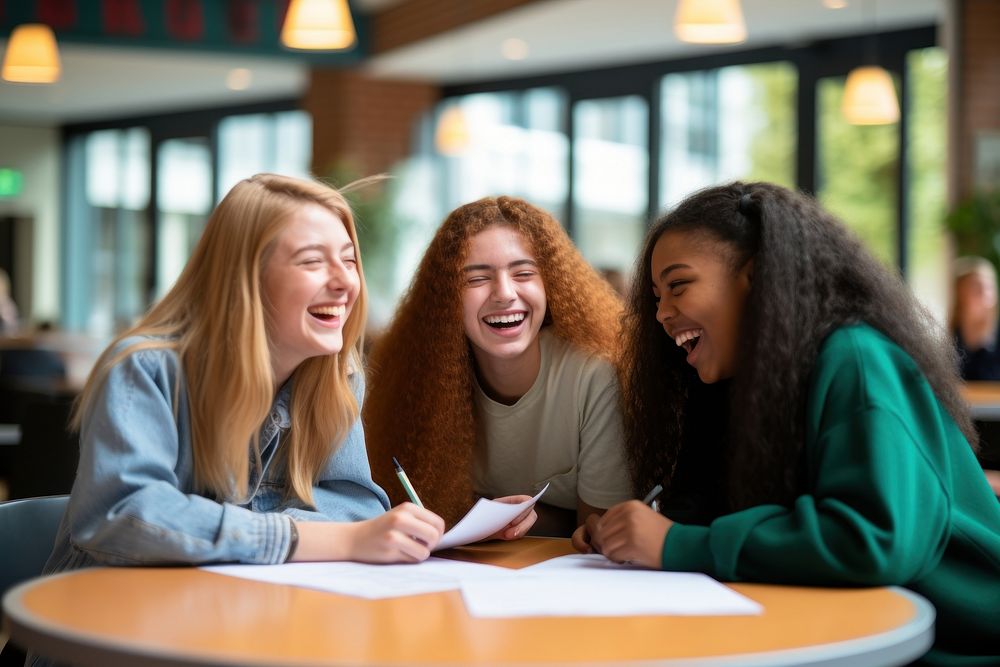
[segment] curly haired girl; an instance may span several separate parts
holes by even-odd
[[[936,641],[929,662],[999,663],[995,617],[980,610],[1000,608],[1000,508],[975,457],[976,435],[959,394],[954,352],[947,338],[898,277],[885,269],[844,226],[809,197],[767,183],[733,184],[697,192],[656,223],[647,236],[626,313],[624,379],[626,446],[636,492],[661,482],[667,489],[661,515],[637,501],[622,503],[574,534],[576,548],[657,568],[705,572],[722,580],[814,585],[901,585],[926,596],[937,609]]]
[[[501,197],[478,200],[452,212],[435,235],[388,330],[376,344],[370,360],[371,388],[364,412],[373,476],[400,499],[390,460],[396,455],[427,505],[450,522],[465,513],[474,497],[512,496],[551,485],[539,505],[536,532],[567,535],[587,516],[628,497],[628,485],[621,446],[621,424],[614,370],[621,306],[610,286],[584,260],[555,219],[519,198]],[[525,516],[497,535],[509,539],[523,535],[533,519]]]

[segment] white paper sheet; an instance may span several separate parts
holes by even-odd
[[[503,528],[524,511],[535,504],[548,488],[547,484],[532,499],[518,504],[509,504],[486,499],[479,499],[469,512],[448,531],[444,534],[435,551],[469,544],[486,538]]]
[[[478,617],[683,615],[755,615],[764,611],[760,605],[703,574],[663,572],[616,564],[599,555],[571,555],[550,560],[518,571],[516,577],[468,579],[462,582],[462,595],[470,615]]]
[[[292,563],[277,565],[226,565],[201,567],[206,571],[258,581],[303,587],[371,599],[389,598],[458,589],[461,582],[483,577],[495,579],[511,576],[516,571],[500,567],[431,557],[420,564],[375,565],[349,562]]]

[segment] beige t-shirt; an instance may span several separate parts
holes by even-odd
[[[566,342],[543,329],[540,333],[541,359],[539,374],[529,391],[513,405],[504,405],[489,398],[476,383],[475,390],[477,438],[473,469],[474,492],[488,498],[519,494],[534,494],[546,484],[551,484],[541,501],[558,507],[576,510],[578,497],[591,506],[605,509],[631,497],[623,450],[622,422],[618,402],[618,388],[613,368],[608,362],[575,350]]]

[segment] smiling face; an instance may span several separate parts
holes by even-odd
[[[654,247],[651,258],[651,274],[654,294],[658,300],[656,317],[670,338],[667,344],[681,346],[686,354],[686,361],[696,369],[702,382],[711,383],[733,377],[738,365],[738,345],[744,308],[751,285],[752,259],[734,271],[731,260],[733,250],[730,246],[703,233],[687,231],[667,231],[659,238]]]
[[[265,260],[262,273],[262,291],[266,313],[272,364],[277,384],[282,384],[302,361],[311,357],[339,353],[343,346],[343,327],[357,298],[360,286],[355,247],[342,221],[331,211],[317,204],[307,204],[298,209],[287,222]]]
[[[516,360],[528,351],[537,350],[539,332],[544,319],[547,304],[545,290],[535,257],[522,235],[510,227],[497,225],[480,232],[469,240],[468,251],[463,264],[463,282],[462,299],[464,328],[481,368],[499,361]]]

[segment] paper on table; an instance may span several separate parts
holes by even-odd
[[[534,505],[550,485],[546,484],[532,499],[518,504],[511,504],[480,498],[469,512],[448,531],[443,535],[441,540],[436,547],[435,551],[469,544],[483,539],[497,532],[530,507]]]
[[[500,579],[490,577],[462,582],[462,595],[470,615],[477,617],[683,615],[751,615],[763,613],[760,605],[705,575],[697,573],[662,572],[615,564],[600,555],[573,555],[553,559],[518,571],[518,576]]]
[[[500,567],[431,557],[420,564],[375,565],[349,562],[292,563],[279,565],[223,565],[201,567],[206,571],[258,581],[303,587],[371,599],[389,598],[458,589],[462,581],[483,577],[492,578],[510,576],[516,571]]]

